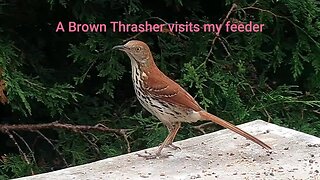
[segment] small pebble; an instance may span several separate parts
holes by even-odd
[[[198,174],[197,175],[193,175],[189,178],[191,179],[195,179],[200,178],[202,177]]]
[[[140,177],[145,178],[149,178],[149,176],[147,175],[142,175],[141,173]]]

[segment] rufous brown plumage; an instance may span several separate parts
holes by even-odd
[[[271,149],[269,146],[260,140],[230,123],[222,119],[207,112],[199,106],[199,105],[190,94],[186,91],[178,84],[172,80],[159,70],[155,63],[148,45],[141,41],[136,40],[132,40],[123,45],[116,46],[112,49],[117,49],[125,52],[129,57],[131,61],[132,71],[132,78],[135,91],[138,99],[142,106],[166,125],[169,131],[169,134],[159,148],[155,155],[149,157],[156,157],[160,156],[161,152],[164,147],[169,146],[176,148],[172,143],[181,125],[181,122],[195,122],[199,120],[209,120],[233,131],[267,149]]]

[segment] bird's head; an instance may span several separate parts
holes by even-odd
[[[152,59],[152,55],[148,46],[148,45],[141,41],[136,40],[132,40],[123,45],[114,46],[112,49],[115,49],[123,51],[128,55],[130,59],[135,61],[138,65],[142,66],[146,66],[150,64],[150,61],[154,61]]]

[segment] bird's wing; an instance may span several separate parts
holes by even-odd
[[[151,75],[153,76],[148,76],[144,82],[144,89],[151,95],[155,98],[165,101],[169,103],[175,104],[184,108],[193,109],[191,110],[199,111],[203,109],[199,106],[199,105],[189,93],[184,90],[181,86],[169,78],[160,71],[158,71],[158,73]]]

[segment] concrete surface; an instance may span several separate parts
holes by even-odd
[[[240,125],[239,127],[251,133],[271,146],[273,150],[269,152],[254,144],[240,136],[228,130],[223,130],[174,143],[182,148],[179,150],[173,150],[166,148],[162,153],[174,155],[166,158],[147,160],[137,156],[137,153],[153,152],[157,149],[153,148],[91,163],[48,173],[21,178],[19,180],[40,180],[47,179],[54,180],[75,179],[79,180],[90,179],[160,179],[225,179],[229,180],[236,179],[310,179],[320,179],[320,138],[309,135],[259,120]]]

